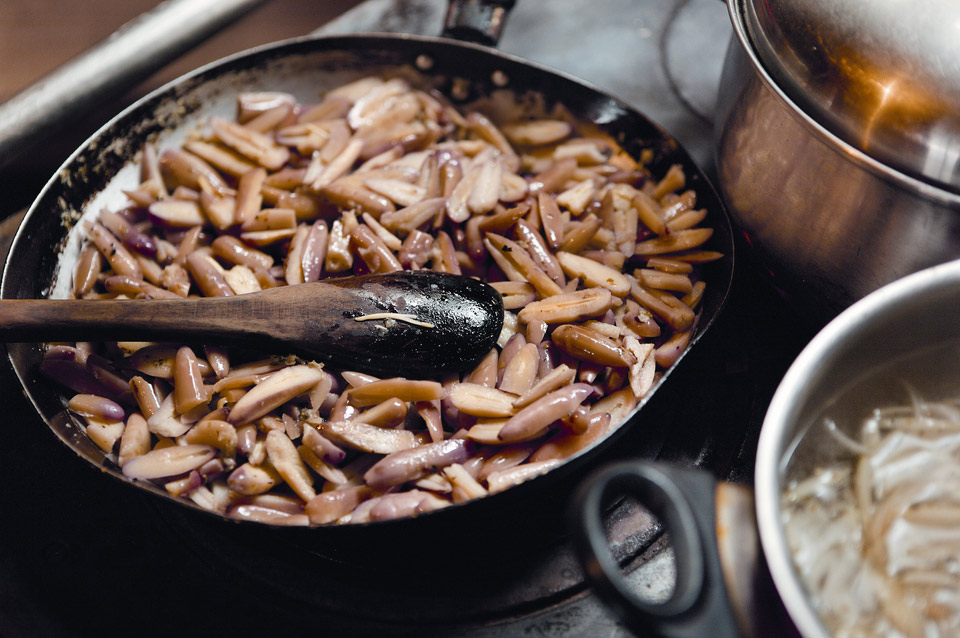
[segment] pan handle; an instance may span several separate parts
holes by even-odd
[[[266,0],[167,0],[156,7],[124,25],[110,37],[46,76],[0,105],[0,170],[10,165],[21,153],[40,141],[65,128],[67,124],[84,115],[91,109],[130,88],[221,28],[249,12]]]
[[[742,635],[727,595],[716,540],[715,495],[717,482],[709,473],[652,462],[630,461],[611,465],[596,472],[581,485],[574,499],[571,514],[575,548],[585,571],[585,576],[599,597],[632,629],[640,635],[654,634],[668,638],[690,638],[706,636],[713,638],[735,638]],[[626,578],[612,554],[603,527],[603,508],[616,496],[630,495],[660,519],[670,537],[676,564],[675,588],[670,597],[664,602],[654,602],[642,599]]]
[[[515,4],[515,0],[450,0],[444,23],[443,36],[463,41],[472,42],[489,46],[495,46],[499,41],[509,12]]]

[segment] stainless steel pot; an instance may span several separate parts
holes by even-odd
[[[755,498],[741,486],[719,483],[704,472],[639,461],[601,468],[584,483],[572,510],[579,551],[587,574],[598,593],[636,629],[664,636],[790,636],[796,629],[805,637],[825,638],[829,636],[799,578],[784,534],[781,495],[788,482],[833,459],[839,446],[828,436],[804,436],[812,426],[821,424],[823,407],[836,400],[835,413],[867,413],[874,407],[845,392],[855,380],[889,362],[934,346],[960,341],[960,260],[916,272],[870,294],[837,316],[803,350],[780,383],[764,418],[756,457]],[[669,600],[650,603],[635,592],[612,558],[601,524],[602,505],[612,496],[625,494],[635,496],[662,520],[673,544],[677,567],[676,586]],[[922,372],[897,367],[907,384]],[[779,614],[781,600],[789,616]],[[914,383],[921,393],[926,386]]]
[[[960,41],[954,32],[960,6],[949,0],[935,0],[905,9],[903,3],[823,0],[784,1],[728,0],[734,32],[721,79],[715,119],[718,183],[735,221],[782,288],[823,321],[880,286],[912,272],[960,256],[960,65]]]

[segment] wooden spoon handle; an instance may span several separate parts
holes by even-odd
[[[6,342],[29,341],[48,341],[157,340],[211,338],[225,336],[233,340],[234,333],[243,331],[235,320],[248,304],[240,297],[173,300],[93,300],[28,299],[0,300],[0,338]]]
[[[243,296],[144,300],[0,300],[0,341],[101,341],[140,340],[215,343],[234,343],[278,353],[294,352],[350,369],[402,376],[432,374],[445,370],[466,368],[491,350],[502,328],[503,308],[499,294],[487,285],[469,278],[430,272],[407,272],[326,280],[298,286],[279,287]]]

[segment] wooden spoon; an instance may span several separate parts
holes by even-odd
[[[26,299],[0,300],[0,340],[7,342],[34,341],[101,341],[142,340],[216,344],[236,344],[277,353],[293,352],[343,368],[381,375],[432,376],[446,371],[467,369],[492,349],[500,333],[504,315],[501,297],[492,287],[469,277],[429,271],[405,271],[395,273],[338,278],[294,286],[285,286],[237,296],[142,300],[74,300]]]

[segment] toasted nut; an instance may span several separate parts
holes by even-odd
[[[568,122],[557,120],[540,119],[512,123],[505,125],[501,129],[508,139],[515,144],[525,146],[543,146],[559,142],[571,134],[572,128]]]
[[[306,504],[305,510],[312,524],[322,524],[331,523],[353,511],[358,505],[372,496],[372,490],[366,486],[350,486],[318,494]]]
[[[214,419],[206,419],[199,422],[184,435],[183,440],[189,444],[204,444],[219,449],[221,458],[232,458],[235,454],[238,443],[237,431],[234,426],[224,420]]]
[[[505,281],[500,282],[493,282],[490,284],[501,296],[505,310],[514,310],[518,308],[522,308],[536,299],[536,291],[532,285],[527,282]]]
[[[149,213],[163,225],[178,228],[188,228],[204,224],[206,220],[198,202],[172,199],[168,199],[155,202],[149,206]]]
[[[232,408],[227,419],[232,425],[239,425],[253,421],[293,398],[307,391],[323,379],[324,375],[322,369],[309,365],[298,365],[284,368],[259,383],[243,396]]]
[[[129,478],[149,480],[182,474],[200,467],[216,456],[216,449],[206,445],[176,445],[171,447],[153,450],[143,455],[132,458],[122,468],[123,474]]]
[[[524,393],[514,402],[514,406],[519,409],[527,405],[551,392],[572,382],[576,375],[576,369],[570,367],[565,364],[561,364],[545,375],[541,377],[534,386]]]
[[[143,455],[150,451],[150,433],[146,421],[143,416],[137,413],[133,413],[128,418],[121,437],[118,453],[118,464],[122,467],[132,458]]]
[[[507,488],[521,483],[529,479],[544,473],[560,464],[561,460],[547,460],[543,461],[527,463],[510,468],[493,472],[488,476],[487,481],[488,489],[490,493],[494,493],[502,491]]]
[[[583,383],[576,383],[561,388],[550,393],[525,407],[512,417],[499,431],[498,438],[502,443],[511,443],[531,440],[542,435],[552,423],[573,413],[576,408],[595,392],[593,387]]]
[[[513,402],[515,397],[506,392],[493,388],[471,383],[455,383],[450,386],[449,397],[450,402],[463,413],[481,417],[505,417],[514,414]]]
[[[112,452],[117,442],[121,440],[122,434],[124,430],[124,423],[121,421],[105,421],[97,419],[94,417],[86,417],[86,434],[100,449],[106,453]]]
[[[665,236],[638,242],[635,249],[635,254],[641,256],[648,256],[689,250],[701,246],[712,236],[713,230],[709,228],[694,228],[696,229],[680,230]]]
[[[569,277],[582,279],[589,286],[598,286],[609,289],[613,295],[624,297],[631,291],[631,283],[623,274],[606,265],[583,256],[561,251],[557,254],[557,258],[564,271]]]
[[[520,396],[531,388],[536,378],[539,366],[539,353],[537,345],[533,343],[527,343],[511,358],[504,370],[503,376],[498,387],[504,392]]]
[[[387,429],[355,421],[314,421],[309,421],[317,430],[321,434],[337,442],[362,451],[379,454],[387,454],[412,448],[418,444],[413,432],[406,430],[399,430]]]
[[[532,284],[542,298],[559,294],[562,290],[557,283],[546,274],[536,263],[525,249],[517,243],[498,234],[489,232],[486,235],[485,243],[498,263],[505,262],[509,263],[522,278]]]
[[[134,257],[120,241],[102,225],[94,222],[90,227],[90,237],[96,247],[108,262],[115,273],[128,276],[135,279],[143,279],[142,271]]]
[[[159,436],[174,438],[182,435],[190,429],[191,424],[184,421],[182,417],[177,415],[175,411],[174,396],[172,392],[162,401],[157,411],[147,419],[148,427],[151,432]]]
[[[282,481],[282,479],[276,470],[271,465],[264,465],[260,466],[249,463],[245,463],[234,470],[229,476],[227,482],[231,490],[239,494],[247,496],[262,494],[266,492]]]
[[[373,382],[349,391],[349,399],[352,404],[358,407],[366,407],[394,397],[411,402],[428,401],[444,398],[445,394],[442,386],[439,382],[426,380],[411,380],[403,378],[391,378]]]
[[[479,498],[487,494],[487,490],[458,463],[454,463],[441,470],[443,476],[447,478],[453,486],[453,495],[454,502],[461,502],[475,498]]]
[[[602,315],[615,304],[613,296],[607,288],[589,288],[584,290],[562,293],[529,304],[517,315],[521,322],[528,324],[535,321],[542,321],[548,324],[565,323]]]
[[[185,413],[200,405],[205,403],[209,400],[210,392],[203,382],[201,369],[196,356],[190,347],[184,346],[178,349],[175,360],[173,379],[174,379],[174,403],[177,413]]]
[[[305,502],[310,500],[317,494],[313,488],[313,481],[294,444],[282,430],[273,430],[267,434],[266,443],[267,454],[270,462],[290,488]]]
[[[606,365],[618,367],[627,367],[636,363],[634,356],[617,341],[608,338],[596,332],[578,325],[566,324],[556,328],[552,334],[552,341],[565,352],[577,359],[600,365]]]
[[[450,439],[440,442],[427,444],[410,449],[389,454],[372,466],[363,476],[366,483],[376,489],[382,489],[420,478],[431,470],[438,469],[454,463],[462,463],[470,457],[472,450],[470,442],[465,439]]]
[[[190,140],[184,144],[184,148],[207,162],[214,167],[230,175],[239,176],[253,168],[254,164],[237,153],[221,146],[198,140]]]
[[[585,180],[557,195],[556,200],[557,204],[561,205],[575,215],[581,215],[593,198],[596,188],[592,180]]]
[[[93,417],[100,420],[111,421],[119,421],[124,419],[125,414],[123,408],[113,400],[98,395],[81,393],[73,396],[68,403],[67,407],[78,414],[87,417]]]
[[[297,451],[305,465],[316,472],[320,476],[330,483],[341,485],[348,483],[349,479],[343,471],[319,457],[313,450],[305,445],[301,445],[297,447]]]
[[[237,123],[214,117],[210,121],[211,128],[216,135],[223,143],[232,148],[242,155],[251,159],[270,170],[278,170],[285,165],[290,155],[289,150],[274,143],[270,137],[244,127]]]

